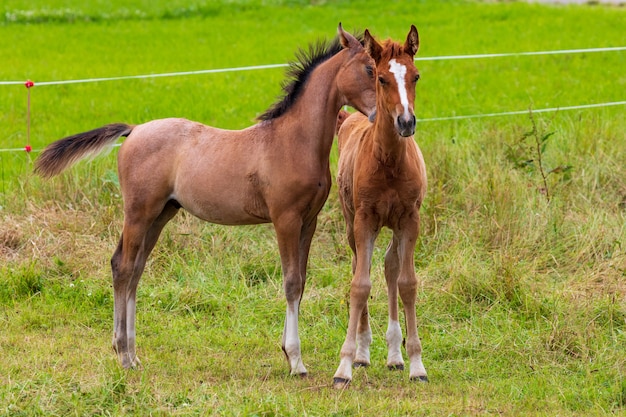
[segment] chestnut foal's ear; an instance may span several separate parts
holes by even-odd
[[[415,26],[411,24],[411,28],[407,37],[406,41],[404,45],[404,51],[412,57],[415,56],[419,49],[419,35],[417,30]]]
[[[366,51],[374,61],[378,63],[381,58],[383,48],[371,35],[367,28],[364,33],[364,46]]]
[[[341,45],[345,48],[362,48],[362,47],[359,41],[353,36],[347,32],[343,30],[341,23],[339,23],[338,30],[338,34],[340,39]]]

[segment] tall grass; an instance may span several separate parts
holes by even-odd
[[[330,386],[345,332],[351,256],[335,189],[320,215],[301,312],[301,334],[304,359],[311,374],[307,379],[290,378],[280,347],[285,306],[279,258],[271,225],[229,228],[206,223],[182,213],[166,227],[139,286],[137,332],[143,370],[121,370],[110,347],[113,305],[109,261],[119,237],[122,217],[114,153],[77,166],[47,183],[31,175],[32,153],[0,153],[0,358],[0,414],[7,415],[529,415],[620,415],[626,408],[626,223],[625,120],[623,106],[599,109],[480,119],[419,123],[416,138],[428,162],[429,188],[422,212],[422,233],[415,256],[420,285],[418,319],[430,384],[412,384],[405,373],[388,372],[384,367],[387,297],[382,273],[385,231],[374,254],[371,312],[374,337],[371,368],[356,370],[351,388],[337,393]],[[1,6],[0,49],[4,51],[0,79],[41,81],[169,72],[287,62],[297,49],[320,37],[332,37],[340,20],[348,28],[369,28],[376,36],[401,39],[412,22],[420,29],[423,56],[622,46],[624,8],[513,3],[417,2],[408,9],[406,2],[323,2],[275,1],[107,3],[54,0],[45,4],[10,0]],[[278,96],[283,70],[273,70],[57,86],[36,86],[33,90],[32,146],[38,149],[60,137],[116,121],[138,123],[159,117],[180,116],[227,128],[247,127]],[[422,75],[417,94],[417,118],[530,109],[623,100],[625,53],[610,53],[452,61],[417,61]],[[0,148],[25,145],[25,87],[0,85]],[[537,156],[547,170],[565,165],[572,168],[543,178]],[[549,134],[544,148],[534,146],[533,125],[539,140]],[[337,155],[334,149],[330,159],[334,171]]]

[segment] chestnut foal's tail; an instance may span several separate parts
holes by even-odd
[[[118,138],[122,136],[126,137],[131,133],[135,126],[119,123],[107,125],[97,129],[67,137],[54,142],[47,146],[36,160],[34,171],[39,175],[45,178],[49,178],[59,174],[76,162],[88,156],[94,156],[98,154],[108,147],[112,146]]]

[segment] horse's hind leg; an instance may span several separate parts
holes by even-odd
[[[111,265],[113,278],[114,296],[114,329],[112,345],[123,367],[128,368],[135,365],[128,359],[128,343],[126,329],[126,304],[120,301],[126,299],[126,286],[121,283],[126,281],[120,268],[121,267],[122,255],[124,243],[124,234],[122,233],[115,251],[111,259]]]
[[[386,340],[388,349],[387,366],[390,370],[404,370],[404,362],[401,351],[402,337],[402,333],[398,317],[398,278],[400,271],[400,265],[399,242],[394,235],[387,249],[385,257],[385,276],[388,289],[388,327],[386,333]]]
[[[124,229],[116,250],[111,260],[114,294],[114,325],[113,346],[123,367],[128,368],[138,366],[139,362],[135,355],[134,338],[129,338],[129,329],[135,327],[132,323],[134,316],[134,302],[130,300],[132,282],[137,280],[134,276],[134,268],[138,253],[145,234],[145,228],[127,226],[125,221]]]
[[[356,352],[353,367],[366,367],[370,365],[370,352],[369,348],[372,341],[372,333],[369,322],[369,316],[368,305],[366,303],[359,319],[356,338]]]
[[[404,240],[401,238],[401,243],[398,252],[400,256],[400,267],[398,283],[398,289],[404,308],[407,332],[406,349],[410,364],[410,371],[409,376],[411,380],[428,381],[426,370],[422,362],[422,348],[417,329],[416,311],[417,283],[414,267],[414,261],[413,256],[419,228],[419,217],[416,215],[416,221],[411,221],[404,230],[406,232]]]
[[[114,297],[114,327],[113,346],[123,367],[130,368],[138,366],[140,362],[136,355],[135,340],[136,292],[139,280],[143,272],[147,258],[154,247],[164,226],[178,212],[178,206],[168,202],[158,216],[149,224],[145,222],[132,222],[127,218],[120,241],[111,261],[113,275]]]

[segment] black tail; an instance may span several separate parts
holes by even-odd
[[[49,178],[59,174],[72,165],[82,159],[88,156],[94,156],[100,153],[108,146],[112,146],[119,137],[128,136],[132,131],[135,126],[119,123],[107,125],[97,129],[67,137],[54,142],[47,146],[36,160],[34,169],[35,173],[45,178]]]

